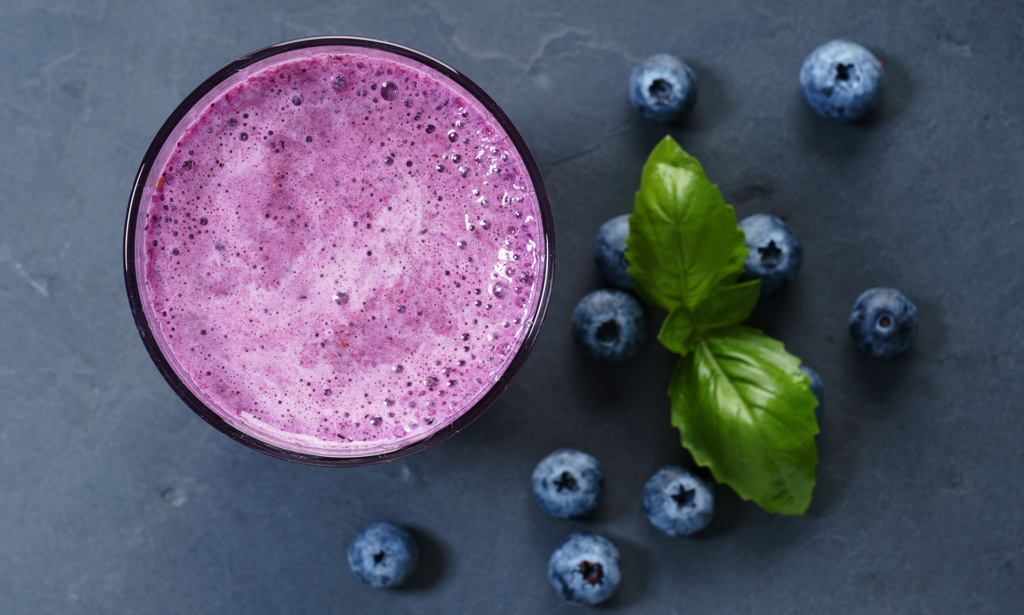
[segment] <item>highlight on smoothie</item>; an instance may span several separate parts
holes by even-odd
[[[449,75],[402,54],[356,46],[316,46],[264,58],[198,101],[162,148],[138,205],[134,242],[135,268],[145,319],[164,359],[184,386],[228,425],[269,446],[316,457],[343,458],[387,454],[424,440],[463,416],[495,387],[540,323],[546,304],[552,257],[550,214],[530,153],[485,104]]]

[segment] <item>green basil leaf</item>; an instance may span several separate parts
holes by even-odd
[[[682,355],[689,353],[695,345],[700,334],[720,328],[729,327],[739,324],[745,321],[757,303],[760,293],[760,280],[753,280],[748,282],[720,287],[716,289],[692,311],[684,307],[678,307],[670,312],[664,321],[658,336],[659,341],[668,349]]]
[[[681,306],[693,309],[712,293],[716,287],[734,283],[741,275],[748,250],[744,244],[744,232],[737,227],[734,209],[725,203],[717,187],[709,182],[699,162],[687,153],[670,137],[665,137],[653,151],[643,169],[640,190],[636,193],[634,211],[631,215],[626,254],[635,291],[647,301],[670,311]]]
[[[703,301],[694,309],[694,318],[700,331],[706,331],[740,324],[746,320],[756,305],[760,295],[760,280],[752,280],[747,282],[717,288]]]
[[[661,343],[670,351],[683,355],[687,354],[693,349],[695,341],[693,336],[698,332],[690,311],[683,307],[678,307],[670,312],[663,322],[658,338]]]
[[[672,405],[672,422],[680,431],[682,442],[700,465],[709,467],[717,481],[727,483],[742,497],[754,501],[769,512],[803,516],[810,503],[818,458],[814,437],[818,430],[813,411],[817,403],[809,388],[809,378],[798,369],[800,360],[785,351],[783,344],[752,328],[738,326],[713,331],[700,337],[692,353],[680,359],[669,389]]]
[[[753,500],[770,512],[803,515],[809,505],[814,484],[817,455],[814,437],[818,430],[813,411],[817,403],[809,388],[809,380],[799,369],[799,359],[787,353],[782,344],[756,330],[738,325],[749,316],[759,297],[760,281],[738,283],[747,253],[742,230],[737,228],[735,214],[695,160],[668,136],[654,150],[645,165],[630,224],[626,255],[634,290],[647,301],[669,311],[658,338],[669,349],[682,355],[670,386],[673,424],[680,430],[682,442],[700,464],[709,467],[717,480],[733,487],[741,497]]]

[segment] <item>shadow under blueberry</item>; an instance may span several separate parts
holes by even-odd
[[[616,609],[635,604],[648,590],[649,580],[654,577],[655,561],[648,551],[639,545],[619,537],[609,535],[608,537],[618,549],[620,553],[621,584],[618,590],[608,601],[595,606],[599,609]]]
[[[920,357],[928,362],[941,359],[942,351],[946,346],[949,333],[949,325],[946,320],[943,308],[924,297],[911,297],[918,311],[918,332],[910,347],[904,354],[913,357]]]
[[[626,150],[623,155],[624,158],[640,161],[646,161],[652,151],[665,136],[672,135],[685,150],[687,145],[685,138],[680,138],[680,124],[667,124],[642,118],[633,109],[634,119],[630,130],[623,135],[626,145]],[[632,201],[624,204],[624,208],[629,207],[622,213],[630,213],[632,209]],[[633,179],[639,189],[640,174],[638,170]]]
[[[803,317],[799,309],[802,303],[800,295],[800,282],[799,275],[796,280],[780,291],[772,295],[760,297],[745,325],[759,329],[772,338],[779,339],[785,343],[785,339],[780,339],[779,331],[785,331],[790,330],[790,324],[794,322],[799,323]]]
[[[420,591],[432,588],[440,582],[444,575],[447,563],[447,555],[443,546],[432,534],[419,527],[406,527],[416,541],[419,548],[419,560],[416,568],[410,580],[396,590],[406,592]]]
[[[741,188],[728,190],[726,202],[737,208],[737,218],[740,219],[746,217],[739,212],[740,207],[746,210],[752,208],[746,203],[755,203],[759,204],[771,201],[775,193],[774,181],[746,181]],[[784,216],[776,216],[781,219],[785,220]]]
[[[689,136],[711,131],[724,122],[733,113],[733,107],[729,103],[724,84],[704,64],[688,62],[697,77],[697,100],[690,112],[679,122],[665,123],[642,118],[630,107],[634,119],[628,132],[623,135],[628,141],[629,151],[626,155],[638,160],[646,160],[656,145],[666,136],[670,135],[687,151],[689,144]],[[639,174],[635,179],[639,181]]]
[[[672,375],[678,357],[663,347],[657,339],[662,323],[667,314],[664,310],[644,305],[644,311],[647,327],[647,335],[637,355],[617,365],[599,364],[589,359],[573,344],[571,350],[572,357],[566,357],[572,367],[567,384],[568,389],[576,391],[587,400],[586,407],[595,415],[605,414],[618,415],[626,408],[636,405],[638,398],[646,397],[652,382],[657,383],[658,397],[664,394]],[[616,326],[597,331],[599,336],[606,336],[610,341],[621,333]]]
[[[873,128],[887,123],[903,113],[910,104],[914,96],[914,88],[911,74],[905,68],[899,58],[883,57],[882,60],[885,73],[885,82],[882,95],[877,106],[860,120],[852,125],[864,128]]]
[[[884,403],[899,389],[908,385],[906,376],[914,355],[913,348],[892,358],[884,359],[870,357],[858,349],[851,340],[844,353],[844,359],[851,386],[849,396],[863,408],[865,418],[876,418],[891,414],[892,408]]]
[[[714,485],[714,515],[707,527],[686,538],[692,540],[714,540],[724,535],[732,533],[750,511],[749,507],[757,505],[745,501],[728,485],[717,483],[709,470],[705,468],[690,468],[694,472],[706,480],[709,484]]]
[[[704,64],[688,62],[697,79],[697,99],[690,111],[683,119],[677,122],[659,122],[642,118],[631,105],[629,110],[633,115],[633,121],[629,131],[624,136],[629,139],[631,147],[639,160],[646,160],[654,146],[667,135],[671,135],[686,149],[687,135],[712,131],[732,114],[733,109],[727,98],[725,86]]]
[[[846,123],[820,117],[807,103],[798,87],[794,95],[794,111],[799,117],[797,122],[800,142],[812,155],[828,164],[840,163],[857,157],[869,141],[876,138],[877,129],[902,114],[913,98],[913,86],[909,76],[898,60],[886,58],[883,62],[886,75],[882,94],[877,106],[859,120]]]
[[[899,410],[896,404],[886,403],[908,387],[916,386],[907,380],[914,360],[914,345],[906,352],[888,359],[873,358],[860,351],[847,335],[845,347],[840,350],[844,378],[828,397],[821,422],[822,433],[817,436],[819,454],[818,481],[808,516],[823,518],[835,503],[841,500],[854,473],[865,441],[871,438],[875,421],[893,418]]]
[[[696,77],[697,91],[697,100],[692,110],[678,123],[661,125],[674,131],[680,130],[689,133],[699,133],[711,131],[724,122],[733,112],[733,108],[730,104],[725,86],[717,77],[712,70],[702,63],[687,61],[689,65],[693,70]]]
[[[798,92],[794,97],[799,97],[799,110],[798,132],[802,147],[815,158],[827,164],[835,164],[848,161],[858,156],[866,141],[872,137],[870,126],[867,122],[869,117],[878,109],[873,110],[861,121],[844,123],[822,117],[813,111],[804,99],[802,93]]]
[[[807,517],[824,518],[834,505],[842,499],[856,468],[863,443],[862,426],[843,409],[836,413],[836,404],[825,409],[829,414],[821,419],[822,432],[815,438],[818,448],[819,462],[816,471],[817,482],[813,494],[811,504],[807,512]]]

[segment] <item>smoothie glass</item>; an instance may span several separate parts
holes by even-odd
[[[141,338],[157,368],[181,399],[197,414],[221,432],[255,450],[289,461],[328,467],[360,466],[402,458],[437,444],[469,425],[497,399],[527,358],[537,338],[549,301],[554,269],[554,230],[548,199],[537,164],[517,130],[493,100],[465,76],[440,61],[412,49],[384,41],[352,37],[315,37],[277,44],[252,53],[228,65],[198,87],[175,110],[157,133],[144,158],[135,181],[127,213],[124,246],[125,279],[130,306]],[[326,53],[353,53],[413,67],[448,87],[452,92],[477,104],[504,133],[529,176],[540,233],[536,247],[539,260],[532,315],[524,324],[516,352],[506,360],[500,372],[460,414],[415,437],[399,441],[393,449],[345,451],[304,444],[236,419],[209,396],[180,364],[161,329],[146,280],[146,225],[150,202],[162,182],[160,175],[186,130],[222,95],[266,67]]]

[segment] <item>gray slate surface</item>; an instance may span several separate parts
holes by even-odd
[[[563,535],[582,528],[607,534],[623,552],[624,585],[607,610],[642,613],[1014,613],[1024,598],[1024,419],[1021,414],[1022,196],[1024,192],[1024,5],[1013,2],[651,2],[341,2],[38,0],[0,6],[0,535],[0,611],[7,613],[568,613],[545,579],[547,557]],[[475,425],[437,448],[401,462],[355,470],[316,469],[278,461],[238,445],[193,416],[158,375],[138,338],[125,300],[120,257],[124,210],[137,164],[162,121],[190,90],[226,63],[267,43],[316,34],[356,34],[394,40],[430,53],[469,74],[504,107],[532,147],[548,183],[558,232],[558,273],[548,320],[532,357],[503,398]],[[758,307],[753,319],[821,373],[828,389],[816,498],[806,518],[773,517],[721,487],[719,517],[697,538],[668,540],[655,533],[639,510],[642,484],[661,464],[689,461],[668,421],[667,385],[674,359],[653,340],[661,314],[651,311],[651,337],[639,358],[615,370],[588,364],[569,341],[569,315],[579,297],[600,286],[589,245],[603,220],[630,210],[643,160],[666,129],[637,119],[626,101],[626,81],[634,63],[657,52],[673,52],[692,64],[699,78],[699,99],[692,119],[667,131],[699,159],[741,216],[763,211],[783,217],[803,239],[806,263],[794,288]],[[836,36],[859,41],[883,59],[888,81],[880,107],[863,124],[837,127],[815,117],[801,99],[796,76],[807,52]],[[566,445],[598,455],[607,471],[607,498],[593,522],[546,519],[531,499],[528,476],[540,457]],[[910,352],[891,362],[861,357],[846,335],[846,315],[859,292],[877,284],[902,288],[920,307],[920,334]],[[385,593],[361,587],[348,570],[343,552],[359,527],[379,518],[409,525],[421,541],[424,557],[411,588]]]

